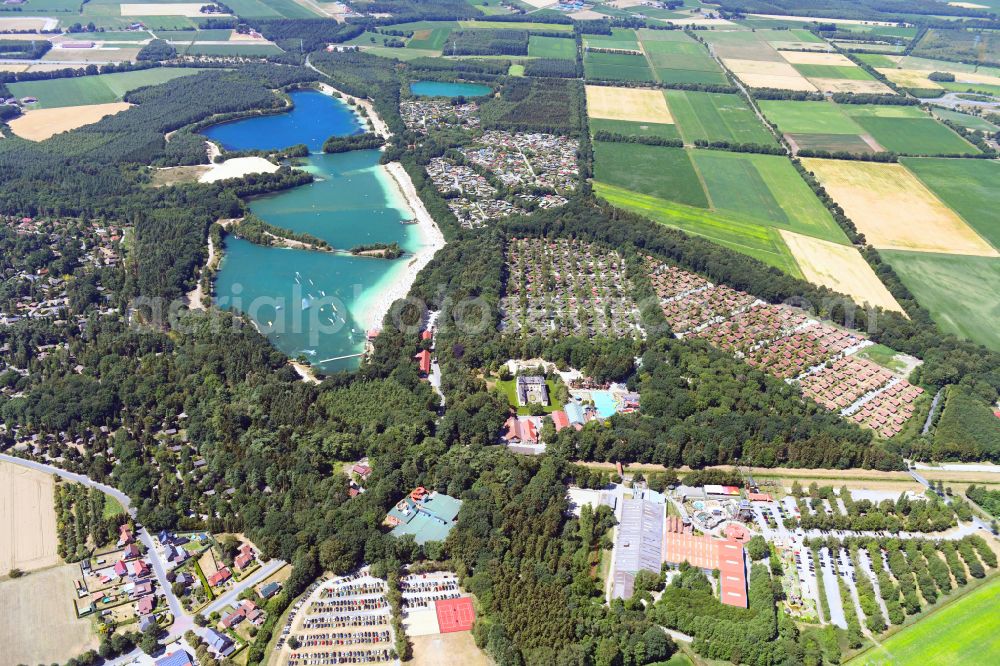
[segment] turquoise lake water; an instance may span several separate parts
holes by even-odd
[[[491,93],[492,88],[481,84],[454,82],[424,81],[417,81],[410,85],[410,92],[416,96],[431,97],[439,96],[448,97],[456,97],[460,96],[471,97],[483,96]]]
[[[228,235],[215,289],[218,306],[247,313],[276,347],[293,358],[303,355],[314,366],[326,372],[357,367],[358,359],[328,360],[363,351],[369,309],[374,299],[405,270],[406,258],[392,261],[293,249],[260,246]],[[334,248],[345,249],[364,243],[396,241],[409,252],[417,248],[419,239],[415,226],[400,224],[409,214],[390,178],[379,165],[380,151],[372,150],[333,154],[312,153],[304,167],[317,178],[310,184],[252,200],[249,209],[266,221],[291,230],[309,233],[328,241]],[[227,140],[244,147],[272,146],[276,136],[294,125],[299,128],[296,134],[283,134],[287,146],[302,143],[321,146],[328,136],[353,134],[361,124],[344,122],[343,113],[351,111],[344,103],[316,92],[292,94],[297,107],[288,114],[255,118],[226,124]],[[309,123],[283,117],[311,113]]]
[[[251,118],[212,126],[202,131],[203,135],[220,143],[229,150],[277,149],[305,143],[311,151],[319,151],[327,138],[333,135],[343,136],[361,133],[365,128],[352,109],[341,101],[315,91],[303,90],[290,93],[294,106],[292,112]]]

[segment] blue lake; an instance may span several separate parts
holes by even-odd
[[[410,90],[413,95],[425,97],[476,97],[490,94],[492,90],[490,86],[472,83],[428,81],[417,81],[410,84]]]
[[[358,358],[338,358],[363,351],[366,329],[380,323],[371,319],[375,304],[386,289],[404,273],[407,257],[392,261],[296,249],[260,246],[227,234],[223,258],[214,288],[218,306],[246,313],[277,348],[294,358],[302,356],[317,368],[326,372],[357,367]],[[300,167],[315,175],[314,183],[251,200],[250,210],[271,224],[323,238],[335,248],[345,250],[360,244],[395,241],[407,252],[419,248],[420,238],[415,226],[400,223],[411,215],[389,174],[379,164],[380,150],[327,154],[313,152]],[[319,147],[328,136],[353,134],[363,127],[345,103],[318,93],[294,93],[296,112],[226,123],[226,145],[248,149],[273,147],[280,133],[280,146],[302,143]],[[308,123],[299,123],[294,133],[288,118],[303,109],[312,109]]]
[[[313,90],[303,90],[290,93],[294,106],[290,112],[256,117],[212,126],[202,131],[203,136],[220,143],[228,150],[250,150],[255,149],[270,150],[284,148],[303,143],[312,151],[320,151],[326,139],[333,135],[345,136],[364,132],[364,126],[352,109],[341,101]]]

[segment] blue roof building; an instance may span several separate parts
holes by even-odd
[[[430,541],[443,541],[454,527],[461,505],[461,501],[444,494],[433,492],[429,493],[424,488],[417,488],[397,504],[387,515],[387,522],[393,526],[392,535],[398,538],[408,534],[412,535],[417,543],[421,545]]]
[[[209,646],[222,656],[227,656],[236,650],[233,642],[229,637],[216,631],[215,629],[209,628],[206,632],[205,639]]]
[[[578,402],[570,401],[564,406],[564,410],[570,423],[570,424],[581,425],[585,424],[585,414],[582,406]]]
[[[179,650],[159,659],[155,663],[156,666],[193,666],[190,656],[184,650]]]

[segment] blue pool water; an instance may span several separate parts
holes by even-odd
[[[456,97],[460,96],[475,97],[489,94],[493,90],[489,86],[480,84],[456,82],[418,81],[410,85],[410,92],[416,96],[429,97]]]
[[[600,417],[606,419],[617,413],[617,406],[615,401],[609,391],[595,390],[590,392],[596,409]]]
[[[303,90],[290,93],[294,106],[290,112],[250,118],[212,126],[202,131],[203,135],[220,143],[228,150],[249,150],[253,149],[270,150],[284,148],[299,144],[306,144],[311,152],[320,151],[325,140],[331,136],[347,136],[363,132],[364,128],[354,111],[341,101],[313,90]]]

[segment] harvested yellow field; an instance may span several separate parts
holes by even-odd
[[[91,630],[89,619],[77,619],[74,601],[75,596],[73,583],[80,575],[79,565],[69,564],[0,583],[0,643],[3,664],[63,663],[98,645],[97,639]]]
[[[959,216],[942,202],[901,164],[804,158],[802,164],[813,172],[833,199],[841,206],[870,244],[877,248],[994,257],[1000,255]]]
[[[939,84],[926,78],[931,70],[898,69],[892,68],[876,68],[876,70],[897,85],[908,88],[915,88],[938,89],[942,87]]]
[[[1000,77],[991,75],[977,73],[955,72],[956,78],[956,82],[965,83],[977,83],[991,85],[1000,85]]]
[[[0,462],[0,575],[5,575],[13,568],[29,571],[52,566],[59,563],[57,547],[56,515],[54,505],[54,480],[51,475],[27,469],[12,463]]]
[[[884,84],[876,80],[861,80],[841,79],[819,78],[814,78],[807,79],[822,92],[843,92],[854,93],[895,94],[894,91]]]
[[[204,17],[209,16],[199,11],[205,3],[173,3],[169,4],[149,3],[127,3],[120,6],[122,16],[171,16],[194,17]],[[210,16],[228,16],[228,14],[214,13]]]
[[[17,64],[4,63],[0,65],[0,71],[13,73],[24,72],[28,70],[29,65]]]
[[[853,67],[856,65],[852,61],[842,54],[817,51],[806,52],[804,51],[778,51],[786,61],[792,64],[828,65]]]
[[[122,62],[135,60],[141,48],[106,48],[74,49],[54,48],[43,56],[43,61],[64,63],[93,62],[103,63],[108,62]],[[66,68],[63,64],[61,68]]]
[[[41,17],[11,17],[9,18],[0,18],[0,31],[31,30],[50,30],[56,27],[57,23],[56,19]],[[4,35],[5,39],[13,37],[15,35]]]
[[[963,8],[968,9],[989,9],[989,7],[985,5],[973,3],[965,2],[948,2],[947,4],[951,6]]]
[[[130,104],[123,102],[112,102],[112,103],[32,110],[8,123],[12,131],[20,137],[34,141],[42,141],[62,132],[74,129],[97,122],[106,116],[118,113],[130,107]]]
[[[587,108],[588,116],[601,119],[674,124],[663,91],[651,89],[598,86],[587,85],[586,90]]]
[[[724,64],[749,86],[760,88],[777,88],[798,91],[814,91],[817,89],[791,65],[786,62],[779,62],[730,58],[723,58]]]
[[[862,256],[857,248],[811,237],[785,230],[780,230],[781,235],[807,280],[814,284],[827,287],[837,292],[848,295],[858,304],[866,304],[904,313],[901,307]]]

